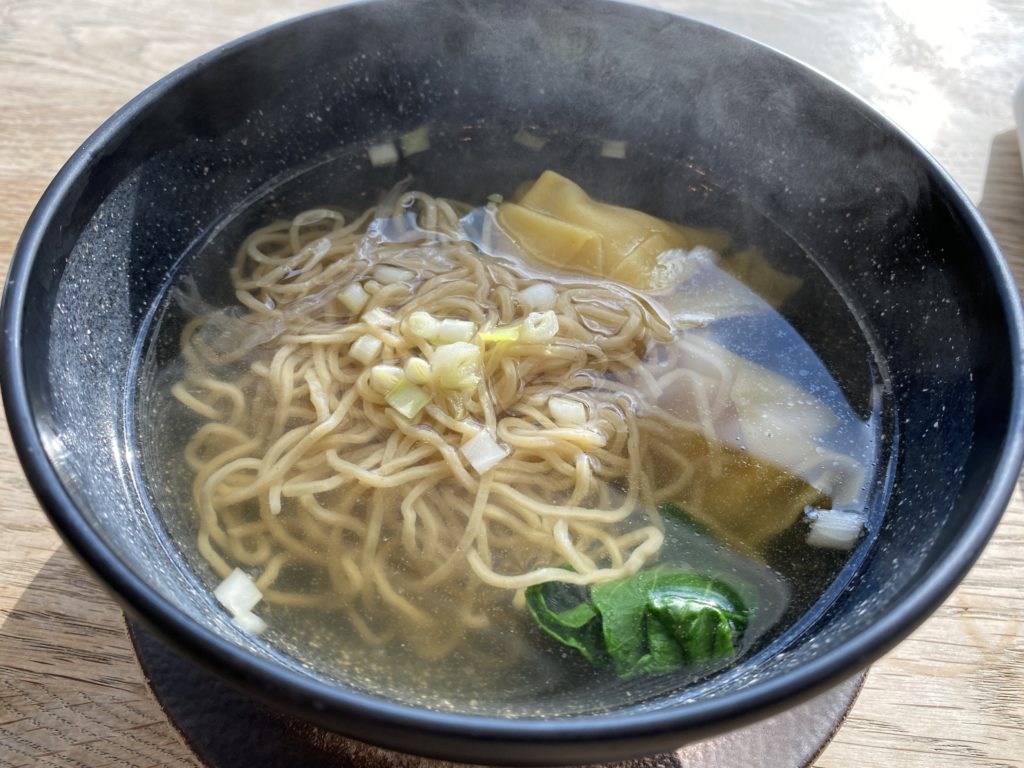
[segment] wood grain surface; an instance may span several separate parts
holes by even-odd
[[[739,31],[807,62],[854,90],[902,125],[944,165],[978,205],[1013,268],[1018,285],[1024,285],[1024,182],[1010,107],[1011,90],[1024,74],[1024,0],[946,3],[893,0],[848,3],[799,0],[698,0],[650,2]],[[48,523],[29,490],[4,427],[0,432],[0,767],[41,766],[187,766],[195,764],[145,687],[116,605],[71,556]],[[0,271],[4,271],[29,212],[61,164],[104,119],[145,86],[204,51],[256,28],[322,6],[309,0],[0,0]],[[864,690],[845,725],[815,764],[821,768],[976,766],[1024,766],[1024,494],[1021,483],[990,546],[964,583],[924,626],[871,669]]]

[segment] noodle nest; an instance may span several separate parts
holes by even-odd
[[[709,424],[683,424],[654,406],[661,387],[644,360],[653,358],[671,372],[672,335],[647,300],[617,284],[573,283],[508,256],[483,254],[464,234],[464,205],[408,191],[354,218],[334,209],[315,209],[261,228],[244,240],[230,274],[238,305],[214,311],[185,290],[178,301],[194,314],[180,336],[185,373],[171,391],[201,420],[185,450],[194,475],[193,500],[199,515],[198,550],[222,579],[238,565],[253,574],[269,604],[343,611],[368,643],[385,643],[399,631],[424,657],[444,656],[468,631],[488,628],[530,586],[551,580],[586,585],[627,577],[656,557],[664,541],[656,506],[688,482],[694,470],[666,441],[679,428],[708,432]],[[380,340],[376,362],[400,365],[415,355],[432,362],[440,347],[415,334],[408,319],[416,311],[473,322],[480,330],[520,323],[530,310],[520,299],[525,289],[544,281],[556,287],[557,334],[546,343],[498,343],[472,338],[481,351],[482,375],[475,389],[455,393],[428,386],[432,400],[411,420],[395,410],[371,382],[371,366],[353,356],[353,344],[364,335]],[[509,453],[493,467],[478,474],[460,451],[482,429]],[[566,426],[554,420],[547,405],[554,394],[586,405],[586,423]],[[338,300],[339,289],[358,282],[370,297],[358,313]],[[413,275],[390,283],[375,278],[382,265]],[[495,238],[492,208],[484,220],[483,240]],[[651,465],[674,464],[653,477]],[[717,405],[705,403],[706,421]]]

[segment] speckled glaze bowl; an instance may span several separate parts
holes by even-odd
[[[832,82],[766,47],[684,18],[610,2],[383,0],[329,10],[264,30],[204,56],[155,84],[111,118],[73,156],[45,193],[25,230],[10,270],[3,306],[3,395],[11,430],[32,487],[66,541],[130,612],[177,649],[271,706],[353,737],[391,748],[468,763],[538,764],[599,762],[670,749],[789,707],[860,669],[902,639],[946,597],[981,552],[1008,500],[1022,460],[1021,309],[1006,267],[977,213],[945,173],[900,130]],[[663,677],[620,706],[559,717],[503,717],[417,709],[311,670],[226,622],[156,518],[135,464],[134,371],[142,330],[163,287],[186,257],[230,216],[243,224],[250,201],[287,188],[294,207],[377,189],[411,171],[433,192],[475,201],[548,168],[560,168],[596,194],[667,216],[678,201],[719,189],[776,224],[814,260],[843,297],[842,308],[806,299],[803,332],[829,327],[853,312],[890,377],[886,409],[891,487],[876,495],[885,519],[847,588],[809,628],[775,653],[745,660],[727,682],[694,697]],[[334,173],[336,158],[425,125],[431,126],[431,149],[382,172],[365,162]],[[629,162],[601,160],[593,147],[604,137],[627,142]],[[510,141],[523,127],[549,140],[542,148]],[[821,354],[841,371],[850,352],[840,345]]]

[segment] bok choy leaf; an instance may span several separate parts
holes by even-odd
[[[588,589],[551,582],[529,588],[526,593],[528,608],[540,627],[564,645],[574,648],[595,666],[611,665],[620,678],[628,679],[643,675],[655,675],[729,659],[737,653],[738,645],[749,619],[749,612],[736,592],[722,582],[673,565],[660,565],[617,581],[596,585]]]

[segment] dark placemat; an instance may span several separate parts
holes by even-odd
[[[225,684],[189,660],[180,657],[129,619],[128,630],[147,682],[171,722],[200,761],[209,768],[431,768],[446,768],[449,764],[369,746],[273,711]],[[863,682],[863,673],[820,697],[772,718],[705,741],[694,743],[671,753],[615,764],[619,768],[804,768],[822,751],[845,717]]]

